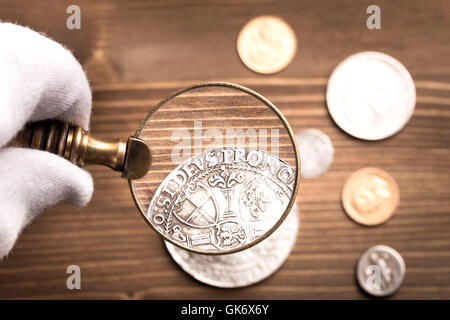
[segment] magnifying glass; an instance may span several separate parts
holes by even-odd
[[[267,238],[285,219],[294,203],[300,179],[299,170],[300,166],[299,153],[295,137],[287,121],[278,109],[268,100],[259,94],[245,87],[225,82],[210,82],[191,86],[174,93],[155,106],[140,125],[135,134],[127,139],[104,141],[94,138],[79,127],[56,121],[47,121],[35,123],[17,135],[13,145],[25,146],[48,151],[62,156],[76,165],[101,164],[122,172],[122,176],[128,180],[131,193],[138,209],[148,224],[167,241],[179,247],[196,253],[217,255],[234,253],[250,247]]]

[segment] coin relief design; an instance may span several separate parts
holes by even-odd
[[[394,249],[384,245],[377,245],[370,248],[360,257],[357,267],[357,280],[362,289],[372,296],[383,297],[391,295],[399,289],[404,279],[406,271],[405,262],[399,253]]]
[[[299,222],[297,206],[294,204],[288,216],[276,231],[266,239],[254,246],[246,250],[239,252],[225,255],[215,256],[192,253],[174,246],[165,241],[167,249],[174,260],[182,269],[196,279],[211,286],[226,288],[234,288],[252,285],[265,279],[278,270],[288,257],[296,241]]]
[[[386,222],[391,217],[398,205],[399,201],[399,189],[394,179],[386,172],[380,169],[374,168],[363,168],[352,173],[345,183],[342,193],[342,200],[344,208],[349,217],[360,224],[372,226]]]
[[[379,140],[392,136],[405,126],[413,114],[416,101],[416,94],[414,82],[408,71],[399,61],[388,55],[377,52],[361,52],[348,57],[335,68],[328,82],[326,97],[329,112],[335,122],[342,130],[355,137],[367,140]]]
[[[167,176],[158,188],[149,206],[146,217],[150,224],[161,234],[179,246],[200,253],[216,254],[239,251],[260,241],[279,224],[286,215],[285,212],[291,200],[297,174],[289,165],[272,154],[259,150],[247,148],[224,148],[204,152],[189,159],[181,164]]]
[[[283,19],[273,16],[261,16],[251,20],[244,26],[239,34],[237,42],[237,47],[238,53],[243,63],[250,69],[256,72],[264,74],[269,74],[278,72],[285,68],[290,63],[294,57],[297,49],[297,42],[295,34],[291,27]]]
[[[301,162],[301,176],[310,179],[317,178],[322,175],[327,171],[333,160],[334,154],[334,149],[330,138],[322,131],[315,129],[307,129],[296,133],[296,137],[299,148],[301,150],[300,154]]]

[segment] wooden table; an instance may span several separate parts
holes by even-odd
[[[101,167],[88,167],[95,180],[95,193],[89,205],[83,208],[60,205],[49,209],[24,231],[9,257],[0,263],[0,298],[47,298],[178,299],[182,298],[259,299],[310,299],[314,298],[349,299],[367,298],[356,286],[354,275],[355,262],[364,250],[375,244],[386,244],[398,250],[407,262],[407,272],[404,284],[393,299],[450,298],[450,33],[450,4],[446,1],[376,1],[381,8],[382,30],[366,29],[366,9],[373,1],[303,1],[255,0],[189,1],[77,1],[82,13],[81,30],[67,30],[65,9],[73,2],[60,0],[30,2],[14,0],[0,3],[0,18],[32,26],[68,46],[86,67],[93,85],[94,101],[91,130],[98,137],[124,137],[132,134],[151,107],[176,89],[201,80],[226,80],[252,88],[272,101],[286,115],[295,132],[307,128],[318,128],[329,135],[335,147],[335,158],[330,170],[319,179],[302,181],[298,198],[300,213],[300,229],[295,247],[288,260],[278,272],[262,283],[242,289],[226,290],[206,286],[189,277],[170,259],[158,235],[150,230],[135,208],[127,183],[116,173]],[[328,78],[334,67],[348,55],[365,50],[376,50],[392,55],[406,66],[414,78],[417,91],[417,103],[413,117],[405,129],[388,140],[373,142],[357,140],[344,133],[332,121],[327,111],[324,95]],[[269,76],[254,74],[240,62],[235,47],[236,37],[241,27],[251,18],[263,14],[278,15],[290,23],[298,37],[299,49],[294,61],[282,72]],[[375,166],[388,171],[398,182],[401,193],[401,203],[393,218],[385,225],[369,228],[358,225],[347,218],[340,204],[340,191],[347,176],[355,170],[365,166]],[[66,267],[73,264],[80,266],[82,271],[82,289],[70,291],[66,287]]]

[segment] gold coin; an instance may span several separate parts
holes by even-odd
[[[295,34],[293,30],[285,21],[278,17],[272,16],[260,16],[249,21],[242,29],[239,34],[237,41],[237,47],[238,53],[243,63],[250,69],[256,72],[264,74],[269,74],[278,72],[285,68],[292,60],[296,52],[297,42]]]
[[[367,167],[360,169],[351,174],[344,186],[342,193],[342,198],[343,206],[348,216],[356,222],[364,225],[373,226],[381,224],[385,222],[391,217],[398,205],[400,196],[397,184],[390,174],[380,169]]]

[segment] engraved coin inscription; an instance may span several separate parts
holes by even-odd
[[[285,162],[273,155],[257,149],[235,147],[211,150],[197,155],[184,162],[168,175],[158,188],[150,204],[146,217],[150,224],[162,235],[178,246],[200,253],[221,254],[240,251],[259,242],[276,228],[286,215],[286,210],[291,200],[296,177],[295,171]]]
[[[383,297],[391,295],[396,291],[397,291],[403,282],[406,270],[405,263],[400,254],[394,249],[384,245],[377,245],[368,249],[360,258],[357,267],[357,280],[362,289],[372,296]]]
[[[269,74],[278,72],[285,68],[292,60],[295,55],[297,46],[297,42],[295,34],[291,27],[283,19],[273,16],[262,16],[250,20],[242,29],[238,37],[237,46],[238,53],[243,63],[250,69],[256,72],[264,74]]]
[[[192,253],[172,245],[166,241],[165,243],[168,250],[172,257],[183,270],[196,279],[202,282],[213,286],[225,288],[234,288],[252,285],[265,279],[278,270],[288,257],[295,243],[299,223],[299,219],[296,205],[294,204],[288,216],[278,229],[270,236],[258,244],[246,250],[239,252],[225,255],[215,256]]]
[[[377,52],[361,52],[348,57],[335,68],[328,82],[326,98],[330,114],[338,126],[347,133],[360,139],[373,140],[383,139],[393,135],[399,131],[406,125],[413,113],[415,107],[416,97],[415,85],[411,76],[407,70],[399,61],[388,55]]]
[[[301,151],[300,155],[301,161],[301,176],[305,178],[312,179],[317,178],[326,172],[333,160],[334,150],[331,140],[324,132],[316,129],[308,129],[300,132],[296,133],[296,137],[299,148]]]
[[[386,172],[380,169],[367,167],[356,171],[347,179],[342,192],[342,200],[344,208],[349,217],[360,224],[372,226],[386,222],[393,214],[399,203],[399,189],[394,179]]]

